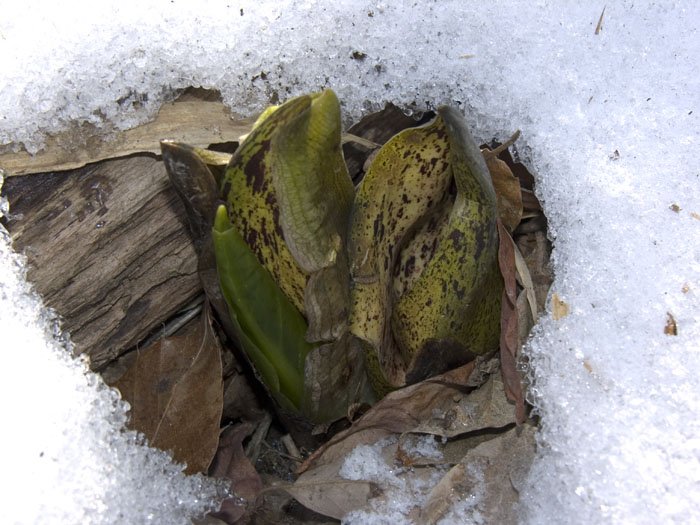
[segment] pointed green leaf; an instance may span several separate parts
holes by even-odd
[[[301,405],[304,388],[304,370],[306,356],[314,347],[305,340],[306,322],[299,312],[277,285],[268,271],[260,265],[257,259],[235,227],[230,223],[225,207],[221,205],[217,211],[213,234],[218,270],[222,289],[232,317],[240,331],[239,335],[243,348],[273,396],[284,406],[287,399],[297,410]]]

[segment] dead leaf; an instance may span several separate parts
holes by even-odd
[[[162,140],[160,144],[163,158],[167,173],[174,189],[185,207],[187,221],[197,253],[201,254],[203,246],[211,243],[211,231],[219,198],[219,189],[213,174],[200,156],[196,149],[191,146],[169,140]]]
[[[202,287],[226,334],[232,341],[237,341],[237,333],[230,318],[227,305],[220,288],[212,237],[212,229],[216,209],[220,199],[220,192],[215,176],[207,162],[216,162],[224,157],[216,152],[204,150],[170,140],[161,140],[160,144],[163,160],[171,184],[183,204],[188,227],[198,258],[197,270]]]
[[[560,298],[556,292],[552,294],[552,316],[554,320],[559,320],[568,315],[570,310],[568,304],[562,300]]]
[[[700,220],[700,214],[699,214],[696,212],[691,212],[690,215],[693,218],[697,220]]]
[[[175,460],[187,464],[186,473],[205,472],[217,448],[223,401],[222,372],[219,342],[212,329],[209,311],[206,307],[196,330],[186,335],[162,339],[139,353],[133,365],[115,385],[130,404],[131,427],[145,434],[152,446],[172,451]]]
[[[349,512],[363,507],[369,499],[377,496],[381,493],[375,484],[367,481],[347,480],[338,474],[344,460],[340,460],[333,463],[322,465],[301,475],[294,484],[282,487],[287,492],[306,507],[319,513],[336,519],[340,519]]]
[[[223,500],[219,511],[210,514],[228,524],[237,523],[254,509],[257,497],[263,488],[263,483],[258,473],[245,454],[242,443],[245,438],[253,431],[254,425],[250,423],[242,423],[229,427],[222,432],[218,449],[212,463],[209,474],[213,477],[231,480],[230,489],[233,496]]]
[[[535,428],[529,424],[513,429],[481,444],[469,451],[457,465],[453,467],[433,489],[428,496],[420,517],[419,523],[433,524],[445,517],[450,517],[448,513],[451,507],[460,500],[471,498],[477,499],[475,513],[480,516],[483,523],[513,524],[520,522],[516,510],[520,492],[524,486],[535,452]],[[459,516],[466,521],[466,516]]]
[[[537,198],[533,191],[527,190],[521,187],[523,206],[523,218],[528,217],[539,217],[542,213],[542,209],[541,204]]]
[[[669,206],[669,208],[670,210],[676,213],[679,213],[682,209],[678,204],[674,203]]]
[[[450,438],[471,432],[503,427],[515,422],[513,408],[504,394],[505,388],[501,375],[497,371],[493,374],[489,375],[487,381],[478,388],[466,394],[453,393],[451,403],[436,404],[430,414],[424,414],[421,422],[409,431],[435,435],[445,438]]]
[[[539,316],[545,309],[550,288],[553,281],[553,275],[549,264],[551,248],[544,231],[537,231],[518,236],[516,245],[523,256],[533,283],[536,300],[536,307]]]
[[[258,397],[258,393],[254,391],[247,376],[243,371],[235,370],[231,376],[226,378],[224,382],[223,407],[222,421],[230,421],[241,420],[256,422],[260,420],[267,414],[264,410]]]
[[[531,311],[529,307],[529,302],[524,291],[518,295],[516,303],[516,309],[518,317],[518,348],[521,348],[528,337],[531,329],[533,328],[534,324]]]
[[[536,323],[538,319],[537,301],[533,281],[527,264],[524,258],[515,244],[513,242],[513,247],[515,260],[515,264],[517,272],[516,277],[518,281],[524,289],[531,311],[533,322]]]
[[[498,223],[499,237],[499,250],[498,257],[499,265],[504,281],[504,289],[502,297],[500,350],[501,364],[501,371],[505,388],[506,397],[515,403],[515,415],[517,424],[522,424],[525,420],[525,411],[524,398],[520,376],[517,370],[516,361],[518,350],[518,316],[516,304],[517,300],[516,282],[515,275],[516,269],[514,247],[515,246],[509,233],[499,219]]]
[[[675,336],[678,335],[677,324],[675,319],[671,313],[667,312],[667,321],[663,332],[667,335],[671,335]]]
[[[474,367],[474,361],[454,370],[416,384],[391,392],[376,404],[347,430],[340,432],[316,450],[299,468],[299,472],[304,472],[314,464],[328,463],[345,456],[358,445],[373,443],[391,434],[407,432],[416,428],[426,419],[432,418],[434,408],[436,413],[440,413],[437,407],[454,405],[453,396],[460,391],[460,385],[466,384]]]
[[[523,212],[523,205],[522,194],[519,180],[513,173],[506,162],[498,158],[494,155],[487,155],[491,150],[485,148],[482,152],[492,179],[494,188],[497,196],[497,203],[500,219],[510,232],[517,227],[521,220]]]
[[[374,443],[390,435],[410,432],[428,434],[448,438],[487,428],[501,428],[514,422],[512,407],[503,394],[504,386],[497,372],[487,376],[487,382],[478,389],[465,387],[471,381],[476,362],[472,362],[452,371],[390,393],[377,403],[348,429],[337,434],[313,453],[300,467],[299,472],[303,472],[312,467],[335,462],[345,457],[358,445]]]

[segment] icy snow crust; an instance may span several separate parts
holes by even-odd
[[[147,447],[136,433],[123,430],[126,419],[126,409],[117,392],[105,386],[100,377],[90,372],[85,361],[72,358],[70,341],[59,333],[55,314],[45,309],[26,281],[24,263],[20,256],[12,252],[7,231],[0,225],[0,331],[3,339],[4,361],[0,371],[0,396],[3,418],[3,432],[0,444],[0,461],[2,465],[0,523],[105,524],[119,523],[190,524],[189,516],[199,516],[216,507],[223,493],[213,482],[199,475],[187,477],[182,473],[184,466],[174,464],[168,454]]]
[[[520,512],[526,523],[680,523],[700,520],[700,248],[700,190],[697,156],[700,106],[700,2],[608,2],[600,35],[593,34],[605,2],[501,2],[493,6],[459,1],[374,3],[362,1],[215,3],[121,1],[111,6],[96,2],[73,10],[59,3],[3,5],[0,23],[0,141],[36,151],[43,145],[45,133],[64,129],[71,123],[87,122],[107,132],[147,120],[176,89],[191,85],[217,88],[236,114],[249,115],[261,110],[270,98],[284,98],[325,87],[336,89],[349,121],[388,101],[420,109],[447,102],[465,108],[478,139],[504,138],[520,127],[524,135],[518,150],[537,175],[538,195],[544,204],[554,245],[555,292],[572,308],[569,316],[557,321],[548,316],[540,322],[527,349],[534,385],[529,395],[542,418],[541,447]],[[94,434],[95,441],[108,440],[123,417],[90,407],[115,401],[103,393],[93,401],[61,400],[54,409],[67,416],[48,423],[52,412],[40,407],[18,410],[18,395],[1,397],[7,418],[2,449],[26,461],[3,476],[24,480],[55,476],[53,498],[74,491],[74,507],[118,521],[113,510],[129,498],[113,496],[120,483],[137,487],[132,495],[139,499],[151,490],[151,470],[138,471],[147,460],[137,460],[124,470],[87,442],[84,463],[77,449],[40,475],[38,449],[50,457],[84,431],[91,416],[105,426]],[[45,325],[26,320],[2,328],[8,356],[25,353],[29,362],[3,371],[27,370],[26,381],[50,403],[61,385],[83,400],[86,377],[71,361],[43,351]],[[35,341],[23,352],[9,351],[8,334],[16,331]],[[2,321],[24,314],[7,312],[16,295],[3,285]],[[42,379],[36,368],[51,360],[64,362],[51,368],[52,380]],[[678,336],[663,334],[668,312],[677,320]],[[11,495],[34,489],[13,479]],[[12,516],[30,523],[27,504]],[[52,440],[45,439],[46,427],[63,429]],[[176,498],[171,494],[154,491],[153,498]],[[92,476],[89,483],[78,484],[79,476]],[[3,262],[12,260],[3,245]]]

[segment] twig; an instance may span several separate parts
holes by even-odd
[[[298,461],[301,460],[301,455],[295,443],[292,438],[288,433],[281,437],[281,441],[284,445],[292,458]]]
[[[344,133],[342,136],[342,143],[344,144],[350,142],[356,143],[369,149],[378,149],[381,145],[367,139],[348,133]]]
[[[145,348],[153,342],[159,339],[168,337],[172,335],[201,313],[204,299],[204,294],[198,296],[192,301],[180,310],[173,319],[167,321],[159,331],[146,338],[139,346]]]
[[[497,157],[501,153],[512,145],[517,141],[521,134],[520,130],[516,130],[516,132],[505,142],[496,148],[492,150],[488,150],[481,152],[486,160],[493,157]]]
[[[603,19],[606,7],[605,5],[604,7],[599,18],[594,34],[597,35],[602,31],[603,25]]]
[[[260,454],[261,445],[266,437],[272,422],[272,416],[268,413],[267,412],[258,424],[256,429],[245,448],[245,453],[249,460],[254,464],[257,460]]]

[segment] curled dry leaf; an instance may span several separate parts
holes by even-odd
[[[360,444],[373,444],[393,434],[401,434],[400,439],[391,438],[383,445],[381,455],[388,462],[398,463],[408,470],[419,465],[421,468],[411,472],[409,477],[413,480],[420,478],[422,485],[428,484],[438,470],[443,469],[445,462],[440,455],[426,455],[411,445],[428,434],[447,438],[489,429],[501,429],[514,423],[513,409],[503,394],[504,388],[498,373],[490,374],[485,384],[467,394],[463,386],[475,368],[470,364],[450,373],[389,394],[320,455],[316,457],[313,467],[303,473],[294,485],[285,490],[303,504],[314,511],[340,519],[348,512],[365,508],[370,498],[390,498],[395,483],[390,479],[350,481],[341,477],[339,472],[349,452]]]
[[[538,310],[535,290],[531,274],[524,258],[517,247],[514,242],[513,244],[515,264],[517,272],[516,276],[518,281],[524,289],[531,312],[534,323],[536,323],[538,319]]]
[[[667,335],[671,335],[675,336],[678,335],[677,323],[675,319],[671,313],[667,312],[667,319],[666,324],[663,332]]]
[[[470,450],[458,464],[452,468],[432,490],[428,497],[421,514],[419,523],[434,524],[444,517],[451,517],[447,513],[452,506],[460,500],[471,498],[476,500],[476,510],[485,523],[514,524],[519,522],[516,507],[521,489],[528,474],[535,452],[535,430],[533,426],[526,425],[513,429]]]
[[[496,374],[492,375],[481,388],[471,391],[466,387],[475,368],[475,361],[457,369],[388,394],[349,428],[333,437],[309,457],[300,468],[301,472],[342,459],[358,445],[374,443],[389,435],[410,432],[426,433],[448,438],[487,428],[500,428],[514,422],[512,409],[503,395],[503,386]]]
[[[514,244],[507,230],[499,220],[498,224],[499,234],[499,263],[505,286],[502,297],[500,350],[501,364],[501,370],[504,383],[506,396],[515,403],[516,422],[521,425],[525,420],[525,407],[521,381],[516,366],[516,360],[518,349],[518,321],[516,280],[515,276],[516,270]]]
[[[225,429],[222,433],[218,449],[210,469],[210,476],[229,479],[231,483],[230,488],[232,496],[222,501],[220,510],[211,514],[227,524],[237,523],[254,509],[256,499],[263,487],[262,481],[255,468],[245,454],[242,443],[245,438],[253,432],[253,425],[249,423],[241,423]]]
[[[534,289],[536,301],[536,308],[539,316],[546,309],[546,303],[550,288],[553,281],[553,275],[549,263],[551,248],[544,231],[535,231],[537,232],[527,233],[518,237],[516,245],[523,257],[528,269]]]
[[[367,481],[348,480],[340,477],[339,472],[343,462],[341,457],[337,461],[306,472],[300,476],[294,484],[283,487],[294,498],[308,508],[318,513],[338,519],[355,509],[362,508],[370,498],[375,497],[381,493],[375,484]]]
[[[217,153],[169,140],[162,140],[160,144],[164,163],[171,183],[184,205],[188,227],[198,256],[198,263],[197,267],[200,281],[208,299],[223,326],[225,333],[234,341],[238,340],[233,322],[229,319],[227,306],[219,285],[215,256],[211,238],[211,230],[219,197],[219,189],[214,175],[206,162],[216,162]]]
[[[506,162],[493,155],[488,155],[489,149],[483,150],[486,163],[492,179],[493,184],[497,197],[497,205],[500,219],[511,233],[518,225],[522,219],[523,211],[523,199],[519,180],[513,173]]]
[[[504,385],[500,374],[496,373],[489,376],[486,382],[477,389],[467,394],[453,393],[450,405],[445,398],[441,398],[442,404],[434,406],[430,417],[426,413],[419,424],[410,431],[424,433],[449,438],[475,431],[500,428],[515,422],[512,406],[504,395]]]
[[[131,406],[131,427],[143,433],[154,447],[172,451],[175,460],[187,464],[186,473],[205,472],[217,448],[223,401],[222,372],[219,342],[212,329],[208,307],[203,313],[196,329],[187,335],[162,339],[140,352],[132,366],[115,385]]]
[[[518,348],[521,348],[527,339],[531,330],[534,325],[528,299],[525,292],[523,290],[518,296],[516,303],[516,309],[518,317]]]
[[[556,292],[552,294],[552,316],[554,320],[558,320],[569,315],[570,310],[569,305],[560,298]]]
[[[185,144],[164,140],[160,144],[167,172],[173,187],[183,203],[187,215],[188,223],[198,255],[204,246],[210,242],[211,228],[214,219],[219,191],[215,180],[209,169],[198,153],[202,151]]]
[[[410,431],[420,425],[423,419],[431,418],[434,408],[442,404],[454,404],[452,397],[460,392],[460,386],[465,384],[474,368],[474,361],[459,368],[420,383],[391,392],[378,402],[348,429],[337,434],[319,448],[303,463],[298,471],[303,472],[312,466],[329,463],[347,455],[356,445],[372,443],[391,434]]]

